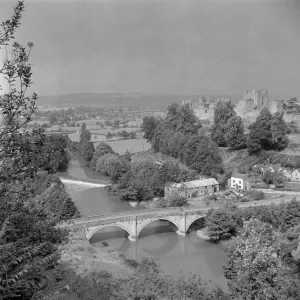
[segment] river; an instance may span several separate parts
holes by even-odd
[[[226,260],[226,256],[219,246],[201,239],[197,235],[197,229],[203,228],[203,224],[199,223],[191,227],[190,231],[185,237],[181,236],[174,232],[173,227],[166,221],[156,221],[147,226],[141,231],[138,242],[131,242],[125,235],[125,231],[112,227],[105,228],[95,234],[90,241],[93,246],[97,247],[101,247],[103,241],[107,242],[113,249],[122,253],[128,258],[134,259],[140,261],[142,257],[156,257],[160,260],[163,270],[167,273],[178,276],[181,271],[185,274],[191,273],[200,274],[202,279],[209,280],[220,285],[223,289],[227,290],[226,280],[223,275],[222,265]],[[68,191],[82,215],[86,216],[132,210],[144,208],[139,206],[120,201],[119,197],[110,193],[103,187],[93,187],[75,183],[66,184]],[[60,177],[86,181],[105,183],[110,179],[100,175],[84,166],[82,161],[75,159],[71,161],[68,172],[60,173]]]

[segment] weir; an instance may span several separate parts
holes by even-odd
[[[78,180],[73,179],[61,178],[60,178],[63,183],[67,185],[75,185],[89,187],[104,187],[108,185],[101,183],[90,182]]]

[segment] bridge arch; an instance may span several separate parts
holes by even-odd
[[[196,216],[195,216],[186,222],[186,233],[187,233],[191,225],[196,221],[200,219],[202,219],[206,217],[203,215],[198,215]]]
[[[94,228],[89,228],[86,234],[86,237],[89,241],[93,235],[99,230],[108,227],[118,227],[124,230],[128,233],[129,236],[131,236],[131,234],[128,228],[122,224],[117,223],[114,223],[110,224],[100,225]]]
[[[150,219],[143,223],[142,224],[140,228],[138,228],[137,233],[137,237],[138,237],[140,233],[145,227],[153,222],[161,220],[163,221],[167,221],[176,226],[178,230],[181,230],[180,225],[181,224],[178,224],[173,220],[171,218],[165,217],[157,217]]]

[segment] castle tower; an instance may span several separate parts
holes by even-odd
[[[263,107],[267,107],[269,106],[268,91],[266,90],[252,90],[251,92],[245,91],[243,95],[243,99],[247,104],[247,108],[250,109],[262,109]],[[248,106],[252,106],[253,107],[248,107]]]

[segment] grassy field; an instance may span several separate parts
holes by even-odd
[[[300,145],[300,134],[289,134],[288,137],[292,143],[296,143]]]
[[[86,128],[92,133],[102,134],[106,135],[108,132],[115,133],[125,130],[125,131],[129,132],[138,130],[138,128],[133,127],[129,127],[127,128],[111,129],[112,128],[98,129],[92,129]]]
[[[107,141],[105,136],[104,135],[100,135],[92,134],[91,136],[91,140],[92,142],[103,141]],[[73,141],[79,141],[80,134],[78,133],[70,133],[72,134],[68,134],[69,138]]]
[[[131,153],[137,153],[135,152],[145,151],[151,148],[151,145],[144,139],[127,139],[127,140],[107,141],[104,142],[108,144],[109,144],[115,152],[120,153],[118,154],[123,155],[126,151],[127,150]],[[99,143],[95,143],[95,147],[97,144]]]
[[[283,151],[282,152],[282,153],[290,155],[300,155],[300,134],[289,134],[288,137],[290,141],[290,143],[287,148]]]

